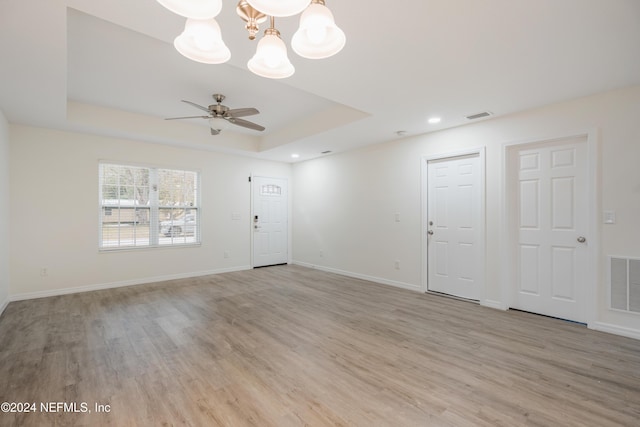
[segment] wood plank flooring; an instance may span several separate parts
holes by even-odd
[[[0,319],[0,402],[34,402],[38,405],[36,413],[0,413],[0,425],[75,425],[310,426],[640,426],[640,341],[588,330],[584,326],[516,311],[501,312],[462,301],[407,291],[296,266],[278,266],[263,269],[11,303]],[[42,412],[40,402],[50,402],[85,403],[91,412]],[[95,412],[95,404],[109,405],[110,412]]]

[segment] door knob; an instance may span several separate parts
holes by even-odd
[[[428,230],[427,233],[429,235],[433,235],[434,233],[434,231],[432,230]]]
[[[581,236],[577,238],[577,241],[580,243],[584,243],[586,242],[586,238],[582,236]]]

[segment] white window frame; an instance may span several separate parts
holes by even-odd
[[[99,161],[98,176],[98,205],[99,217],[98,226],[99,230],[98,247],[100,251],[122,251],[158,248],[195,246],[201,245],[201,171],[188,169],[171,167],[162,167],[151,165],[144,165],[110,161]],[[119,242],[114,245],[106,245],[103,236],[104,225],[103,216],[106,209],[117,206],[112,203],[105,203],[103,196],[103,170],[104,166],[129,167],[149,170],[148,194],[149,224],[149,231],[148,244],[144,240],[138,244],[137,239],[125,243]],[[173,205],[165,206],[160,204],[159,197],[160,190],[158,177],[160,170],[178,172],[186,172],[195,174],[195,203],[184,205]],[[167,236],[161,234],[160,212],[169,209],[177,209],[195,211],[195,220],[194,231],[191,239],[175,237],[171,235]],[[123,200],[118,199],[118,208]],[[122,224],[119,220],[118,227]],[[142,209],[147,209],[143,205]],[[187,215],[185,212],[185,222]]]

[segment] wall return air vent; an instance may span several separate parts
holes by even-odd
[[[492,113],[487,111],[483,111],[485,112],[482,112],[470,115],[464,116],[469,120],[473,120],[482,118],[487,117],[492,115]]]
[[[638,313],[640,313],[640,259],[636,259],[623,257],[610,257],[610,307],[614,309]]]

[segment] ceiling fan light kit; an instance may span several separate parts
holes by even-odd
[[[329,57],[341,51],[346,42],[345,34],[335,23],[333,15],[325,4],[325,0],[240,0],[235,11],[246,24],[245,27],[249,33],[249,39],[254,40],[259,30],[259,24],[271,16],[271,24],[258,44],[256,53],[247,63],[249,70],[262,77],[277,79],[289,77],[296,71],[288,58],[286,46],[274,24],[274,17],[292,16],[302,12],[300,19],[300,26],[292,38],[292,49],[300,56],[310,59],[321,59]],[[213,18],[221,12],[222,0],[156,0],[170,11],[188,18],[184,32],[174,40],[175,49],[184,56],[195,61],[210,64],[219,64],[230,60],[231,53],[223,41],[219,25]]]
[[[214,117],[209,119],[209,124],[212,131],[216,131],[216,134],[223,130],[225,130],[229,127],[229,123],[224,119],[220,117]]]

